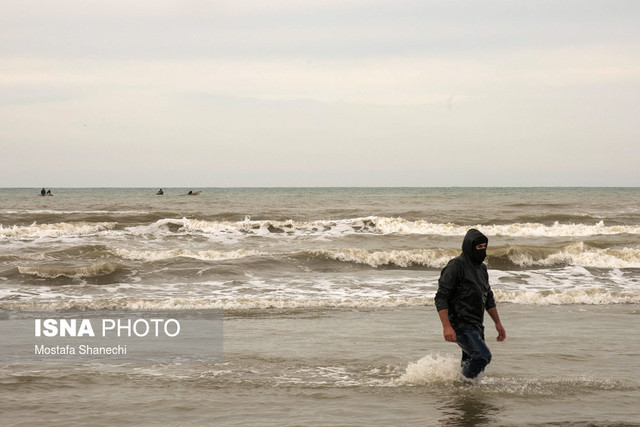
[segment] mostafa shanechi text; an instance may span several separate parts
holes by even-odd
[[[37,311],[15,310],[5,312],[2,326],[3,332],[0,336],[0,362],[41,363],[150,363],[197,363],[223,360],[223,314],[221,310],[44,310]]]

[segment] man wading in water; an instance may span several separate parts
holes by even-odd
[[[464,238],[462,246],[462,254],[450,260],[446,267],[442,270],[435,299],[436,307],[443,326],[443,334],[446,341],[457,343],[462,350],[462,372],[465,377],[472,379],[478,376],[491,361],[491,353],[484,340],[484,329],[483,322],[485,309],[494,322],[498,334],[497,341],[505,341],[506,333],[501,323],[492,291],[489,284],[487,269],[483,262],[486,256],[488,238],[476,229],[470,229]]]

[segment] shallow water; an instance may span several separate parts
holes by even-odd
[[[54,197],[38,197],[36,189],[0,189],[0,310],[64,309],[97,310],[168,309],[224,309],[224,362],[162,363],[140,360],[123,363],[19,363],[0,357],[0,409],[5,424],[71,424],[370,425],[640,425],[639,334],[635,333],[640,317],[640,189],[448,189],[202,189],[201,196],[184,196],[189,189],[165,189],[165,196],[155,196],[155,189],[53,189]],[[486,332],[494,358],[480,382],[468,384],[459,377],[459,348],[444,341],[433,302],[440,270],[458,251],[467,228],[478,227],[490,237],[488,264],[491,283],[509,339],[495,343],[490,324]],[[0,329],[11,325],[0,315]]]
[[[636,425],[639,418],[640,383],[637,378],[640,349],[640,337],[618,326],[636,324],[640,311],[639,305],[538,307],[505,304],[500,307],[509,338],[503,343],[494,342],[492,330],[486,331],[494,358],[480,381],[468,384],[459,375],[459,349],[443,340],[434,308],[422,307],[353,311],[333,310],[290,314],[268,314],[257,316],[229,316],[225,321],[225,360],[221,363],[167,364],[83,365],[3,366],[1,406],[5,422],[30,424],[38,421],[61,424],[70,422],[151,423],[245,425],[404,425],[412,423],[451,425],[519,425],[589,423],[596,425]]]

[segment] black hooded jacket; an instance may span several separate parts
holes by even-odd
[[[472,326],[482,333],[484,329],[483,325],[484,311],[496,306],[493,294],[489,284],[486,265],[479,261],[475,245],[489,241],[480,231],[472,229],[467,232],[462,245],[462,254],[452,259],[442,271],[438,283],[438,290],[435,297],[436,310],[448,309],[449,321],[454,329],[466,326]]]

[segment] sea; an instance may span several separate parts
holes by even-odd
[[[194,361],[143,359],[118,363],[29,361],[6,357],[12,344],[3,340],[0,355],[0,412],[3,425],[125,425],[322,426],[494,425],[499,426],[640,426],[640,188],[164,188],[164,195],[156,195],[157,188],[51,188],[51,197],[40,197],[40,188],[4,188],[0,192],[0,333],[9,334],[15,313],[36,310],[98,312],[137,310],[194,311],[217,310],[224,314],[222,359]],[[469,228],[477,228],[490,238],[486,266],[507,338],[499,343],[490,317],[485,317],[486,339],[494,357],[481,378],[469,383],[460,377],[460,349],[445,341],[433,300],[441,268],[461,251],[462,238]]]

